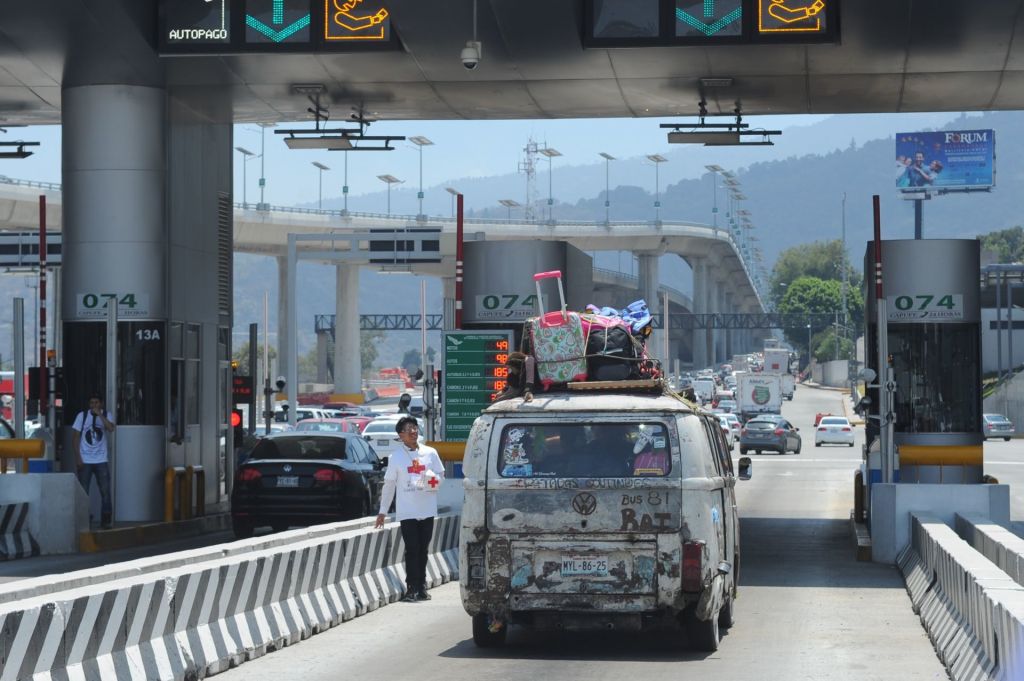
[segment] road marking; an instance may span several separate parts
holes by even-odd
[[[826,459],[808,458],[788,456],[786,457],[774,457],[771,455],[759,455],[750,457],[752,461],[778,463],[814,463],[859,464],[863,461],[859,459]]]

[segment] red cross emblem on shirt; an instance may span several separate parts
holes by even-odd
[[[407,468],[407,471],[411,474],[418,474],[423,472],[426,468],[417,459],[413,461],[413,465]]]
[[[432,488],[436,488],[439,483],[439,482],[438,478],[434,477],[433,477],[428,480],[428,483]]]

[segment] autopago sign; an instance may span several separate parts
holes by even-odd
[[[887,320],[891,322],[909,323],[950,322],[961,321],[965,318],[963,294],[938,294],[895,295],[887,297]]]
[[[531,293],[526,295],[513,293],[492,293],[484,295],[475,295],[475,321],[523,321],[536,314],[537,306],[537,294]],[[547,295],[542,298],[547,304]]]

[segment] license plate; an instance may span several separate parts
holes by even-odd
[[[378,439],[377,442],[378,447],[388,447],[391,441],[387,440],[382,440]]]
[[[592,576],[607,576],[608,572],[608,558],[605,556],[562,556],[561,563],[561,576],[579,576],[583,575]]]
[[[298,487],[298,483],[299,479],[298,476],[278,476],[277,481],[277,487]]]

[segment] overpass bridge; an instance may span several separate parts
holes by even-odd
[[[468,218],[463,221],[465,241],[563,241],[585,251],[629,251],[638,256],[639,272],[637,276],[600,268],[594,269],[595,304],[624,306],[623,290],[647,300],[653,314],[660,315],[664,293],[668,295],[670,312],[709,315],[733,313],[764,314],[763,281],[750,256],[749,247],[725,228],[675,221],[581,222],[575,221],[545,222]],[[287,291],[287,234],[296,232],[307,236],[324,235],[325,240],[309,239],[298,243],[299,252],[335,249],[329,238],[334,235],[432,226],[441,228],[437,262],[390,266],[371,263],[371,249],[337,264],[336,316],[348,320],[344,326],[348,335],[336,349],[335,366],[344,366],[335,383],[338,392],[359,392],[359,354],[342,352],[343,347],[358,347],[357,297],[352,289],[358,267],[406,271],[443,278],[447,328],[451,328],[454,293],[456,220],[449,217],[432,217],[425,220],[412,216],[296,208],[258,204],[234,204],[232,220],[234,250],[271,256],[277,260],[279,292]],[[62,185],[0,177],[0,229],[33,230],[38,224],[39,195],[46,196],[48,224],[62,225]],[[754,350],[758,339],[742,333],[744,326],[713,324],[711,333],[691,333],[687,339],[677,334],[671,340],[670,356],[679,357],[687,345],[694,366],[706,366],[740,351]],[[663,254],[675,254],[684,260],[693,271],[694,296],[659,283],[658,260]],[[278,355],[287,358],[296,353],[288,345],[287,323],[290,302],[285,295],[278,295]],[[651,346],[660,349],[660,341]]]

